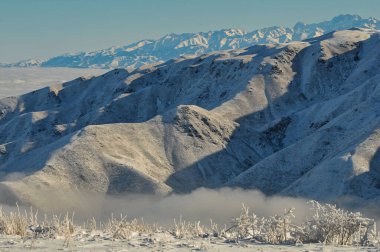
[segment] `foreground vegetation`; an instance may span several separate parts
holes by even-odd
[[[156,225],[150,225],[139,219],[130,219],[122,215],[118,218],[111,216],[108,221],[102,223],[93,218],[81,225],[75,224],[74,215],[67,214],[63,216],[55,215],[50,216],[46,215],[39,219],[38,211],[24,211],[6,212],[0,208],[0,235],[11,236],[19,236],[24,239],[32,241],[38,239],[56,239],[63,240],[64,246],[68,247],[76,241],[83,240],[93,241],[98,240],[128,240],[136,236],[144,235],[148,242],[155,243],[153,237],[157,234],[162,234],[169,239],[183,240],[196,239],[212,239],[230,243],[238,243],[249,242],[273,244],[284,244],[295,245],[305,243],[321,243],[329,245],[378,246],[380,233],[376,232],[376,222],[372,219],[367,218],[358,212],[354,213],[338,208],[334,205],[324,204],[314,201],[310,201],[310,212],[306,221],[297,225],[292,222],[295,220],[294,209],[285,210],[283,214],[266,217],[259,217],[243,205],[240,216],[232,220],[230,225],[221,228],[212,221],[208,224],[197,222],[187,222],[181,218],[177,220],[168,228],[163,228]]]

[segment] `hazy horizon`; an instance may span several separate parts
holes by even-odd
[[[307,23],[321,22],[342,14],[353,14],[362,16],[363,18],[376,17],[380,9],[380,2],[369,0],[359,2],[351,0],[341,1],[326,1],[310,2],[295,0],[286,2],[273,0],[267,1],[256,1],[238,0],[233,2],[216,0],[203,1],[197,0],[189,2],[169,0],[159,1],[148,0],[132,1],[111,0],[106,2],[99,0],[68,0],[64,1],[54,0],[1,0],[0,5],[0,28],[3,34],[0,40],[0,62],[14,62],[31,58],[36,59],[42,59],[62,54],[83,51],[90,51],[129,44],[142,39],[156,39],[167,34],[205,31],[229,28],[240,28],[248,31],[271,26],[280,26],[291,27],[296,23],[300,21]]]

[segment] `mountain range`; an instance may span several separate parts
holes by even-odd
[[[80,78],[58,85],[48,87],[19,96],[0,99],[0,202],[25,202],[50,209],[56,207],[57,201],[45,195],[53,195],[67,206],[79,203],[74,200],[78,192],[88,192],[100,195],[114,195],[138,193],[167,195],[171,193],[187,193],[201,187],[211,188],[234,187],[259,190],[268,195],[284,195],[329,201],[348,198],[378,204],[380,195],[380,31],[356,28],[326,34],[299,42],[259,45],[238,49],[213,52],[199,56],[189,55],[136,69],[116,69],[98,77]]]
[[[281,27],[277,26],[246,32],[240,29],[225,29],[217,31],[194,33],[170,34],[156,40],[149,39],[136,42],[129,45],[118,47],[113,47],[103,50],[62,55],[44,60],[26,60],[13,64],[1,64],[5,66],[30,67],[30,66],[53,67],[94,68],[136,68],[146,64],[159,63],[185,55],[199,55],[215,51],[242,48],[258,44],[269,44],[286,43],[294,41],[298,41],[319,36],[337,30],[349,29],[355,27],[374,29],[380,29],[380,25],[379,20],[372,18],[364,19],[357,15],[340,15],[331,20],[318,23],[308,24],[299,22],[291,28]]]

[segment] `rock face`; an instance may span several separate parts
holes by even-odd
[[[248,32],[238,29],[226,29],[218,31],[203,32],[197,33],[170,34],[156,40],[144,40],[125,46],[117,47],[91,52],[83,52],[63,55],[44,60],[27,60],[9,65],[25,67],[30,66],[55,67],[99,68],[113,68],[128,67],[135,68],[143,65],[155,63],[161,63],[170,59],[179,57],[183,55],[199,55],[215,51],[231,49],[237,49],[259,44],[269,44],[285,43],[293,41],[298,41],[319,36],[337,30],[349,29],[355,27],[374,29],[380,29],[380,24],[378,20],[374,18],[365,19],[357,15],[340,15],[331,20],[318,23],[306,24],[299,22],[293,28],[277,27],[273,27],[265,28]]]
[[[261,45],[241,49],[210,53],[197,57],[183,57],[160,64],[146,66],[131,72],[121,69],[111,71],[101,76],[89,79],[81,78],[59,85],[45,88],[20,96],[0,100],[0,187],[15,198],[35,204],[45,204],[37,192],[46,191],[82,190],[99,194],[143,193],[153,194],[184,193],[200,187],[217,188],[228,186],[258,189],[269,195],[280,194],[326,200],[348,197],[375,201],[380,199],[380,160],[379,156],[380,138],[380,32],[360,29],[354,29],[331,33],[305,41],[276,45]]]

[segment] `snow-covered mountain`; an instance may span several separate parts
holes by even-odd
[[[146,66],[132,71],[118,69],[90,79],[81,78],[59,85],[48,87],[21,96],[0,99],[0,201],[18,200],[49,208],[56,207],[56,202],[46,195],[57,197],[68,204],[77,204],[75,197],[77,190],[101,194],[142,193],[161,194],[188,192],[199,187],[218,188],[226,186],[258,189],[269,195],[280,194],[326,200],[334,200],[347,197],[380,202],[380,31],[353,29],[331,33],[308,40],[277,45],[258,45],[242,49],[215,52],[196,57],[185,56],[160,64]]]
[[[84,52],[73,54],[68,54],[59,56],[45,60],[28,60],[19,62],[11,65],[24,67],[31,66],[54,67],[95,68],[114,68],[139,67],[146,64],[161,62],[188,54],[193,54],[198,55],[214,51],[242,48],[258,44],[279,43],[304,40],[304,39],[316,37],[335,30],[341,30],[356,27],[375,29],[380,29],[380,24],[378,20],[374,18],[364,19],[357,15],[340,15],[328,21],[312,24],[297,23],[293,28],[275,27],[266,28],[250,32],[246,32],[239,29],[228,29],[217,31],[195,33],[173,34],[168,35],[156,40],[144,40],[130,45],[91,52]]]

